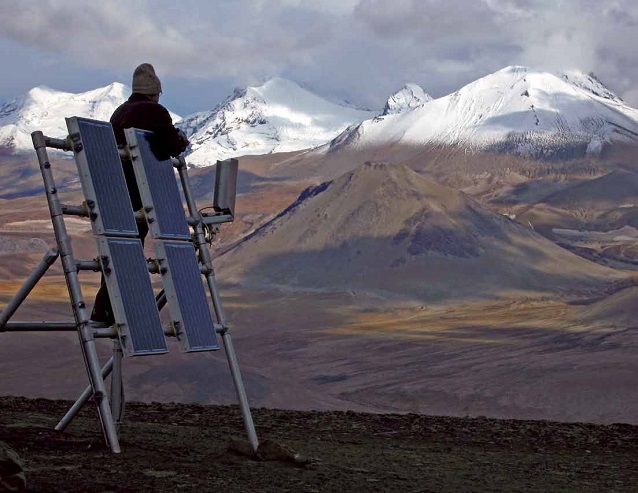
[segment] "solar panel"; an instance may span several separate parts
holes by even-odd
[[[82,186],[89,210],[94,233],[116,236],[137,236],[138,232],[114,134],[110,123],[76,117],[66,119],[68,129],[72,140],[75,159],[78,169]]]
[[[118,328],[118,333],[125,355],[130,356],[166,353],[168,351],[155,299],[141,242],[138,238],[119,238],[97,237],[98,247],[102,261],[102,265],[115,318]]]
[[[190,240],[190,231],[186,219],[172,164],[170,159],[161,161],[157,159],[152,150],[151,141],[153,134],[144,130],[134,129],[126,129],[125,134],[131,153],[135,173],[143,205],[147,215],[151,234],[153,238]]]
[[[194,248],[190,242],[170,241],[159,241],[154,246],[160,265],[160,270],[168,302],[169,310],[176,329],[176,334],[181,350],[186,352],[216,350],[219,346],[213,320]]]

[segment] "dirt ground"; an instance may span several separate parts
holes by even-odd
[[[245,438],[238,407],[165,404],[128,404],[121,433],[122,454],[114,455],[98,443],[101,436],[93,405],[87,407],[64,434],[50,431],[71,403],[64,401],[2,397],[0,401],[0,438],[16,450],[24,462],[29,491],[43,493],[70,492],[172,492],[181,491],[250,492],[255,491],[278,492],[491,492],[498,491],[623,492],[638,491],[638,426],[618,424],[606,425],[528,421],[434,417],[414,414],[396,415],[343,412],[306,412],[258,409],[252,410],[260,442],[274,443],[301,455],[292,461],[291,456],[266,455],[266,461],[248,457],[237,452],[236,442]]]

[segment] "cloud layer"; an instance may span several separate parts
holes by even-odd
[[[321,93],[377,108],[390,93],[407,82],[417,82],[434,97],[443,95],[476,78],[509,65],[527,65],[540,69],[557,70],[575,68],[592,72],[629,103],[638,106],[638,69],[634,53],[638,35],[638,5],[629,0],[596,1],[592,0],[338,0],[171,0],[104,0],[100,2],[81,2],[77,0],[25,0],[0,3],[0,43],[8,70],[0,83],[0,94],[5,96],[44,83],[63,90],[77,90],[82,81],[92,87],[118,80],[128,83],[132,69],[140,62],[149,61],[170,84],[173,101],[185,109],[205,109],[228,93],[232,86],[254,84],[276,75],[291,78]],[[55,87],[68,82],[73,87]]]

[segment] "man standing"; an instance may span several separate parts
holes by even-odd
[[[138,66],[133,73],[132,94],[127,101],[117,108],[110,119],[118,145],[122,146],[126,145],[124,129],[135,128],[154,132],[151,148],[158,159],[163,160],[178,156],[185,150],[189,143],[184,133],[173,126],[169,111],[158,102],[162,91],[161,83],[155,72],[154,67],[147,62]],[[114,322],[113,312],[104,278],[102,275],[101,285],[96,297],[91,317],[92,321],[105,323],[111,326]],[[122,164],[133,209],[137,211],[143,207],[132,165],[129,160],[123,159]],[[148,229],[146,222],[137,222],[138,231],[143,245]]]

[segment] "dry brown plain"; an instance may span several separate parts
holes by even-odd
[[[225,273],[219,270],[224,305],[230,317],[236,348],[252,405],[288,409],[329,409],[545,419],[580,421],[638,423],[638,387],[634,384],[638,363],[638,333],[629,316],[615,316],[633,311],[632,273],[625,272],[626,279],[555,295],[548,293],[501,293],[498,298],[434,303],[397,302],[359,292],[333,293],[250,287],[225,282]],[[76,334],[4,333],[0,335],[0,395],[21,395],[73,399],[87,383]],[[168,356],[126,360],[126,397],[131,400],[218,403],[234,403],[235,399],[223,353],[182,355],[173,344]],[[256,161],[245,168],[260,178],[238,198],[238,221],[222,233],[221,251],[292,202],[306,182],[262,180],[278,163]],[[71,320],[62,276],[56,266],[17,315],[19,319]],[[51,244],[52,232],[27,232],[15,223],[48,218],[45,201],[37,197],[11,199],[0,203],[0,235],[12,238],[40,238]],[[42,255],[39,251],[27,255],[5,254],[0,257],[0,303],[5,304]],[[78,258],[93,258],[95,252],[91,235],[78,229],[74,234],[74,250]],[[93,297],[99,277],[96,273],[82,273],[87,301]],[[104,359],[110,352],[109,343],[99,344]],[[490,187],[477,183],[484,196]],[[79,200],[78,194],[69,196],[69,203]]]
[[[638,391],[635,386],[637,331],[588,316],[592,308],[555,300],[522,300],[454,306],[410,307],[383,310],[376,301],[329,295],[260,292],[227,287],[223,301],[231,320],[235,344],[252,405],[288,409],[347,409],[381,412],[414,412],[437,415],[502,417],[610,423],[638,421]],[[3,334],[0,395],[46,396],[53,398],[74,398],[87,380],[75,334],[12,334]],[[233,403],[235,399],[223,354],[181,355],[173,344],[169,356],[126,360],[127,397],[132,400],[219,403]],[[47,309],[30,311],[32,316],[59,313],[53,319],[65,319],[66,305],[47,303]],[[104,358],[109,354],[108,342],[99,345]]]

